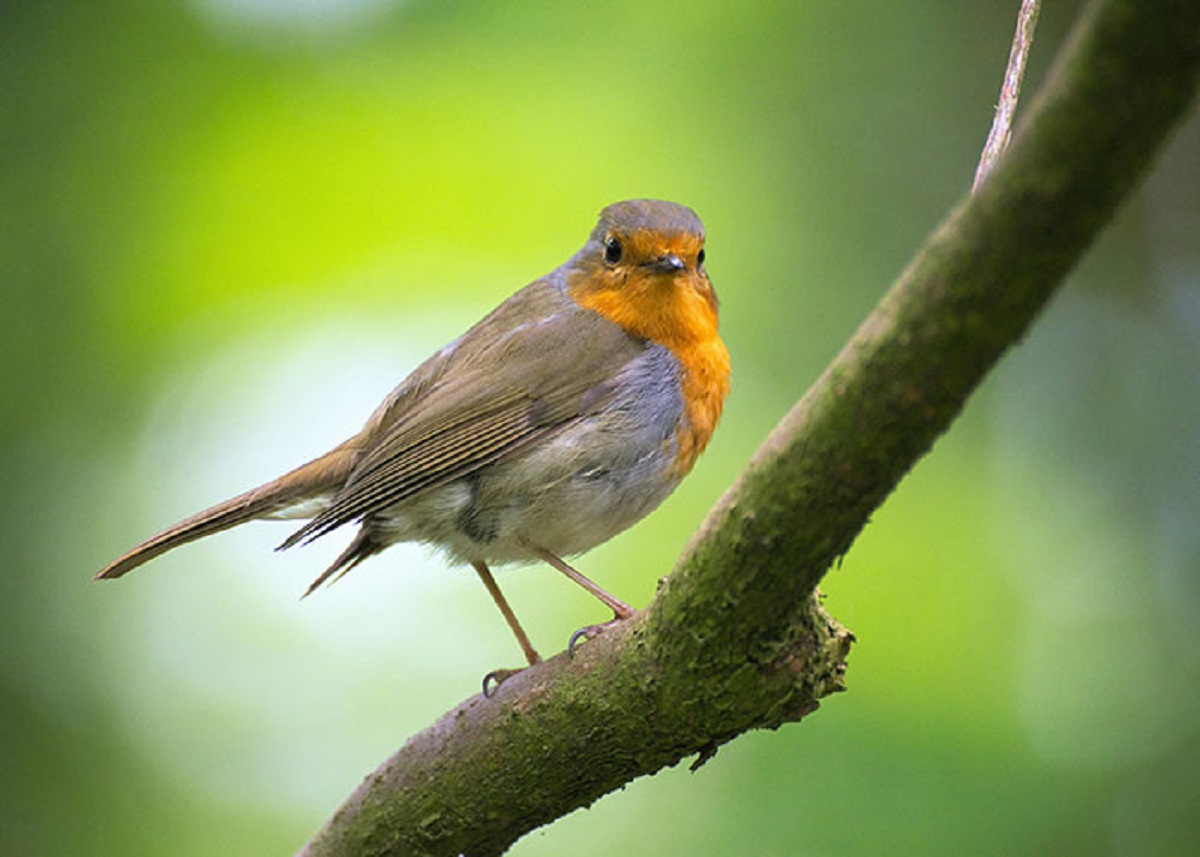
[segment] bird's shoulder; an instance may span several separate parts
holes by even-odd
[[[536,410],[535,403],[554,404],[554,413],[610,378],[648,349],[649,344],[590,310],[583,309],[568,296],[560,280],[553,275],[536,281],[516,292],[461,336],[438,351],[411,373],[386,399],[370,418],[364,436],[378,438],[393,434],[400,426],[444,418],[454,412],[460,421],[520,398]]]

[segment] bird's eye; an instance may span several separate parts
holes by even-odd
[[[623,249],[621,244],[616,238],[609,236],[604,243],[604,258],[607,264],[614,265],[619,262],[622,257]]]
[[[697,264],[702,265],[705,263],[706,255],[705,249],[701,248],[697,256]]]

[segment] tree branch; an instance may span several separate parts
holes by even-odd
[[[722,743],[751,728],[774,728],[812,712],[823,695],[839,690],[851,636],[821,611],[813,590],[830,565],[844,554],[873,511],[952,421],[991,367],[1018,340],[1126,194],[1135,186],[1195,95],[1200,67],[1200,5],[1191,0],[1104,0],[1088,8],[1008,150],[986,182],[947,217],[822,377],[770,435],[734,486],[716,506],[647,610],[583,646],[572,661],[561,655],[505,681],[492,699],[471,698],[412,739],[368,778],[301,853],[308,855],[497,855],[525,833],[650,772],[698,752],[703,761]]]
[[[1022,0],[1021,7],[1002,86],[992,125],[978,164],[973,184],[973,191],[981,185],[1008,146],[1027,61],[1032,45],[1040,10],[1040,0]]]

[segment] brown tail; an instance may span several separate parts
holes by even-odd
[[[268,483],[209,508],[173,525],[143,542],[116,559],[95,575],[95,579],[111,579],[116,578],[176,547],[257,518],[265,517],[308,499],[332,493],[344,484],[358,456],[353,439],[324,455]]]

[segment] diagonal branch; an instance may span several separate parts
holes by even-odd
[[[472,698],[412,739],[368,778],[303,851],[307,855],[496,855],[528,831],[692,753],[705,760],[720,744],[751,728],[775,728],[815,710],[819,698],[842,688],[841,675],[851,636],[821,611],[813,590],[830,565],[847,550],[869,516],[954,419],[970,394],[1007,349],[1017,342],[1121,201],[1138,182],[1196,94],[1200,65],[1200,5],[1191,0],[1100,0],[1085,13],[1004,158],[977,192],[951,212],[822,377],[777,427],[711,514],[647,610],[584,646],[573,661],[560,655],[507,681],[491,699]]]

